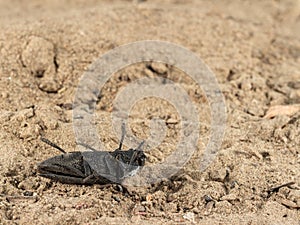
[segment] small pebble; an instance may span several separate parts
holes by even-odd
[[[235,194],[230,194],[223,196],[219,199],[223,201],[226,200],[228,201],[237,200],[237,198]]]
[[[33,192],[31,191],[26,191],[22,194],[25,196],[33,196]]]
[[[167,72],[168,68],[166,67],[167,66],[161,63],[153,62],[152,61],[151,66],[152,70],[160,74],[163,74]]]

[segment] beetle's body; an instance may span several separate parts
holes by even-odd
[[[143,143],[143,141],[137,149],[130,149],[127,151],[121,151],[122,144],[124,137],[124,130],[119,148],[112,152],[102,151],[71,152],[67,153],[59,147],[46,139],[41,139],[46,143],[58,149],[64,153],[60,155],[50,158],[40,163],[37,168],[39,175],[62,183],[75,184],[102,184],[121,183],[127,177],[132,176],[144,166],[146,158],[144,152],[140,149]]]

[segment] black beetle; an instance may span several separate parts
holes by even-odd
[[[118,148],[114,151],[109,152],[105,151],[98,151],[82,143],[82,145],[93,150],[84,152],[78,151],[67,153],[57,145],[44,138],[41,138],[42,141],[61,151],[64,154],[52,157],[38,164],[37,169],[39,175],[62,183],[75,184],[101,184],[103,185],[117,183],[122,184],[122,181],[127,177],[135,175],[145,164],[146,156],[141,148],[143,147],[144,141],[135,149],[130,149],[126,151],[121,150],[125,134],[125,126],[123,123],[122,128],[122,137]]]

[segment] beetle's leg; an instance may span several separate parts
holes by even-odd
[[[96,177],[94,171],[95,170],[92,170],[89,164],[84,160],[83,159],[83,164],[85,176],[86,176],[82,181],[83,184],[94,183],[96,182],[94,181],[92,180],[95,180]],[[91,182],[92,181],[94,182]]]
[[[137,151],[142,151],[141,149],[145,142],[146,141],[142,141],[139,145],[136,150],[132,156],[130,160],[129,165],[132,165],[133,161],[136,160],[136,159],[138,152]]]
[[[41,137],[40,140],[53,147],[57,149],[63,153],[65,153],[67,152],[60,147],[54,143],[47,139],[43,137]]]
[[[85,178],[84,178],[82,182],[85,184],[89,183],[89,182],[95,178],[95,176],[96,175],[92,174],[90,175]]]
[[[122,128],[122,134],[120,142],[118,149],[114,150],[117,151],[121,151],[123,143],[125,136],[126,131],[125,124],[123,121],[122,125],[121,130]]]
[[[99,180],[99,178],[95,175],[97,174],[92,174],[88,176],[82,180],[82,184],[97,184]],[[100,184],[101,187],[106,187],[112,185],[110,184]]]
[[[117,186],[119,190],[117,190],[123,193],[128,196],[134,196],[134,192],[133,194],[134,191],[130,188],[128,188],[130,187],[123,184],[118,184]]]
[[[137,155],[137,151],[135,151],[132,156],[130,160],[129,165],[132,165],[133,161],[136,160]]]

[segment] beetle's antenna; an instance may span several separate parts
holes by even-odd
[[[122,125],[121,130],[122,128],[122,134],[119,146],[118,150],[121,150],[125,136],[126,131],[125,124],[123,121]]]
[[[93,151],[99,151],[97,150],[96,149],[92,147],[87,144],[79,142],[76,142],[76,144],[80,145],[88,149],[91,149]]]
[[[41,137],[40,140],[53,147],[57,149],[63,153],[65,153],[67,152],[60,147],[54,143],[47,139],[43,137]]]
[[[142,149],[141,149],[145,142],[146,141],[142,141],[139,145],[136,150],[138,150],[142,151]]]

